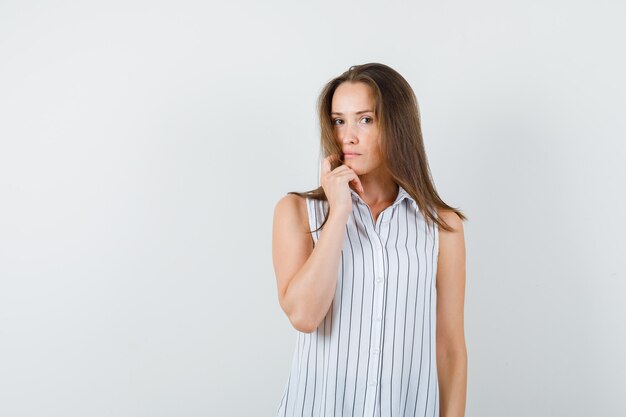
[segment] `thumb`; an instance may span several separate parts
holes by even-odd
[[[330,172],[331,171],[331,167],[330,158],[332,158],[332,155],[330,155],[328,156],[322,160],[321,167],[321,175],[324,175]]]

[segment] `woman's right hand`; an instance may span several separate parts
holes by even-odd
[[[339,165],[336,169],[331,169],[332,163],[339,160],[339,155],[332,154],[322,160],[321,175],[320,181],[328,200],[330,206],[335,213],[340,213],[348,216],[352,210],[352,201],[349,184],[353,183],[356,189],[362,193],[364,191],[358,175],[349,167],[344,164]]]

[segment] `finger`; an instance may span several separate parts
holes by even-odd
[[[361,192],[362,194],[364,191],[364,190],[361,182],[359,177],[355,173],[356,177],[350,182],[353,182],[355,184],[355,188]]]
[[[320,175],[323,176],[327,175],[331,172],[332,172],[336,171],[333,168],[333,162],[338,158],[337,155],[331,154],[326,157],[322,162],[323,163],[323,167]]]
[[[358,176],[354,171],[348,168],[347,169],[345,173],[341,173],[340,178],[347,179],[349,184],[351,183],[354,184],[355,189],[363,194],[364,190],[362,184],[359,177]]]
[[[329,165],[329,170],[331,171],[333,170],[333,166],[339,158],[338,155],[334,154],[329,154],[325,159],[328,161]]]
[[[339,174],[349,172],[351,171],[350,168],[344,165],[341,165],[332,170],[332,174]]]
[[[330,156],[323,159],[321,165],[321,171],[320,169],[321,175],[324,175],[331,171],[330,170],[331,166],[330,159],[329,161]]]
[[[354,184],[354,188],[355,188],[362,193],[366,192],[365,191],[363,188],[363,186],[358,178],[357,178],[350,181]]]

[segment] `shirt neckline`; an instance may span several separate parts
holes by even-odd
[[[407,191],[398,183],[398,193],[395,200],[391,206],[395,206],[399,204],[402,200],[407,199],[415,206],[418,207],[415,201]],[[353,199],[355,199],[360,203],[365,205],[366,204],[362,198],[361,198],[357,192],[350,188]]]

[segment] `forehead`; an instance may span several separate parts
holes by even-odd
[[[371,89],[367,84],[360,82],[353,83],[351,82],[344,82],[337,87],[332,98],[331,109],[332,112],[350,113],[354,113],[358,111],[369,109],[373,110],[374,102],[374,96]]]

